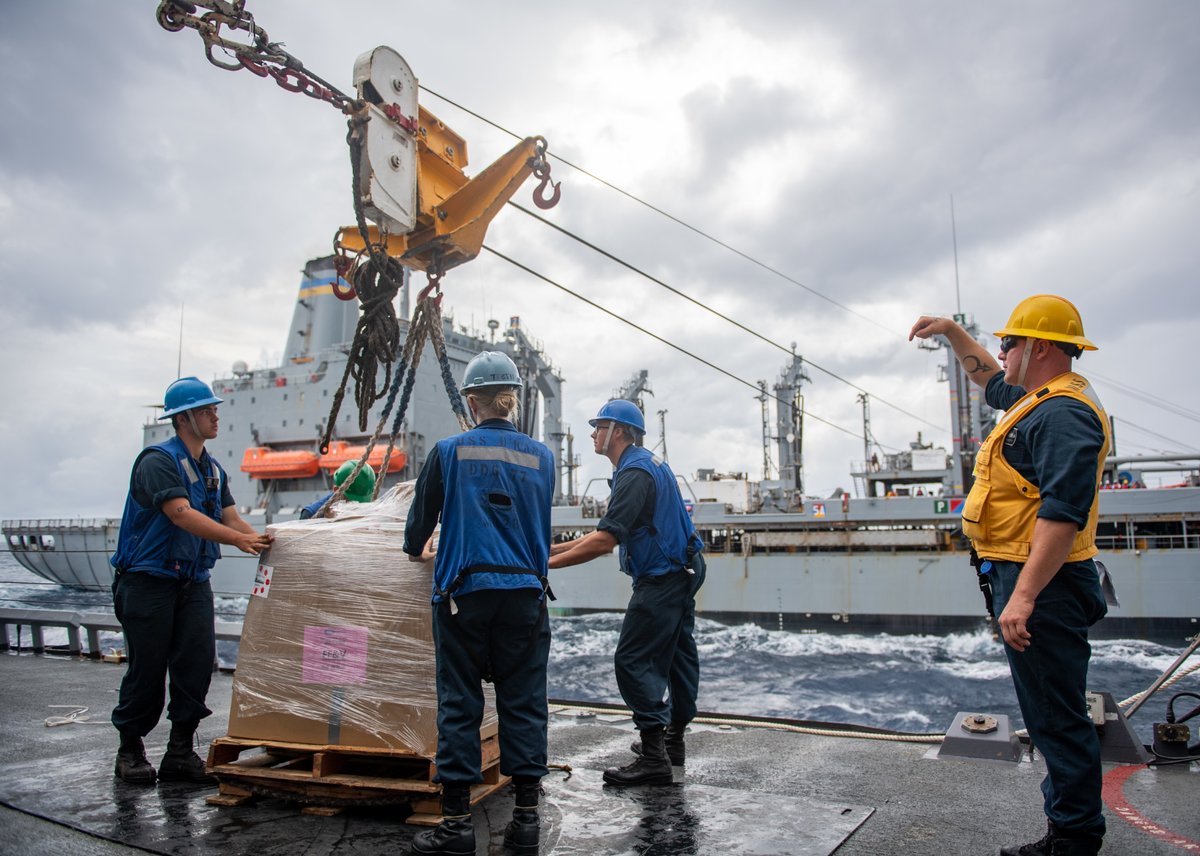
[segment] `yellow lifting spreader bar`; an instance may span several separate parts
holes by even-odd
[[[551,185],[544,137],[531,137],[523,140],[473,178],[467,178],[461,168],[466,165],[465,142],[424,108],[420,106],[417,142],[417,199],[415,228],[408,233],[386,235],[386,251],[407,267],[423,271],[443,272],[476,257],[480,251],[490,222],[530,175],[538,176],[542,180],[534,195],[535,204],[546,209],[557,203],[560,191],[557,184]],[[365,249],[358,226],[347,226],[339,229],[334,238],[335,251],[355,255]],[[383,238],[377,225],[369,225],[368,238],[374,246],[380,246]],[[544,195],[548,187],[554,188],[549,196]]]

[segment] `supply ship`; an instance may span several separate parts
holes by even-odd
[[[803,359],[794,355],[774,383],[775,419],[762,433],[774,439],[779,478],[765,481],[705,468],[679,481],[708,550],[708,577],[697,604],[705,617],[795,631],[942,632],[977,627],[986,617],[958,520],[977,444],[995,419],[946,348],[953,445],[951,451],[917,440],[897,454],[867,454],[853,473],[856,492],[815,499],[803,491]],[[377,402],[364,429],[351,405],[342,408],[325,454],[319,448],[358,319],[358,302],[339,299],[334,259],[326,256],[305,265],[280,366],[250,370],[242,361],[211,385],[222,399],[220,435],[207,446],[229,473],[231,490],[244,517],[257,527],[296,517],[300,508],[332,489],[331,475],[343,461],[360,459],[385,404]],[[1100,498],[1099,546],[1120,602],[1099,627],[1100,635],[1177,639],[1196,633],[1200,622],[1200,490],[1193,473],[1177,488],[1140,489],[1146,458],[1109,461]],[[604,511],[605,496],[582,495],[576,483],[574,437],[563,421],[563,377],[514,316],[505,326],[490,320],[488,335],[477,334],[447,318],[442,321],[450,372],[458,378],[469,359],[483,349],[503,351],[515,361],[525,381],[519,427],[551,448],[559,475],[552,518],[556,537],[567,537],[592,528]],[[19,564],[49,580],[72,588],[107,589],[120,519],[3,520],[4,542]],[[417,378],[382,489],[415,477],[432,443],[459,430],[436,359],[428,355],[418,365]],[[615,555],[586,573],[564,571],[554,578],[555,609],[564,614],[622,610],[628,600],[629,580],[617,571]],[[214,589],[223,595],[249,595],[254,583],[257,560],[228,548],[213,572]],[[142,429],[145,446],[170,437],[171,424],[150,418]],[[647,372],[641,372],[616,394],[636,400],[647,385]],[[399,318],[408,318],[407,284],[397,299]],[[386,443],[378,443],[369,461],[378,470]],[[1189,458],[1154,460],[1185,470]]]

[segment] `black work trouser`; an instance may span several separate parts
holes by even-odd
[[[113,583],[114,610],[125,634],[128,660],[127,670],[121,684],[118,704],[112,714],[113,725],[124,734],[143,737],[158,724],[164,707],[168,677],[170,698],[167,714],[171,722],[192,724],[211,714],[205,703],[215,660],[214,604],[209,581],[197,583],[140,572],[119,573]]]
[[[699,657],[694,635],[695,617],[695,595],[703,583],[706,571],[703,556],[695,556],[694,574],[681,570],[658,576],[642,577],[635,580],[633,593],[627,607],[614,659],[617,684],[623,700],[632,712],[635,725],[640,730],[674,723],[685,724],[695,718],[699,679]]]
[[[433,604],[432,626],[435,645],[438,718],[437,780],[443,783],[468,784],[482,781],[480,731],[484,708],[482,685],[485,675],[490,675],[494,684],[499,725],[500,768],[503,775],[542,778],[547,772],[547,667],[551,637],[548,616],[542,602],[540,589],[482,589],[454,599],[458,612],[452,615],[449,600]]]
[[[1090,656],[1088,629],[1108,611],[1093,562],[1065,563],[1037,597],[1027,627],[1031,635],[1029,647],[1023,653],[1004,645],[1024,723],[1036,748],[1042,753],[1048,771],[1042,782],[1045,815],[1062,831],[1073,834],[1104,835],[1106,826],[1103,814],[1101,750],[1097,731],[1088,713],[1086,701],[1087,675]],[[1016,586],[1022,566],[1012,562],[994,560],[991,575],[997,616],[1002,613]]]

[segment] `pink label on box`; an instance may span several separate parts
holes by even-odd
[[[366,627],[330,627],[310,626],[305,628],[302,679],[304,683],[339,685],[354,685],[366,683],[368,632]]]

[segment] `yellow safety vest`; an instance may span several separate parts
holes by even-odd
[[[1096,413],[1104,430],[1105,440],[1097,459],[1096,484],[1098,490],[1110,444],[1108,418],[1090,383],[1080,375],[1070,372],[1061,375],[1023,397],[1010,408],[981,445],[974,468],[974,483],[966,499],[962,513],[963,529],[980,557],[1024,563],[1028,559],[1034,527],[1041,503],[1040,490],[1024,477],[1003,457],[1003,440],[1010,428],[1035,407],[1054,397],[1065,396],[1084,402]],[[1066,561],[1080,561],[1096,556],[1095,538],[1098,516],[1098,498],[1093,498],[1087,523],[1076,535]]]

